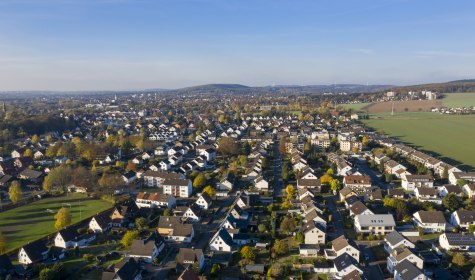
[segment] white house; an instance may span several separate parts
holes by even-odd
[[[177,197],[190,197],[192,193],[192,184],[191,180],[187,179],[166,179],[163,183],[163,188],[164,194],[169,194],[173,195]]]
[[[434,232],[441,232],[445,231],[446,227],[446,221],[444,216],[441,211],[425,211],[421,210],[413,214],[413,219],[416,226],[423,228],[425,232],[433,233]]]
[[[162,208],[160,207],[167,208],[172,208],[176,206],[176,198],[172,195],[163,194],[155,193],[139,192],[137,195],[135,202],[139,208]]]
[[[475,197],[475,184],[465,184],[462,188],[463,193],[470,199]]]
[[[159,254],[165,247],[165,243],[163,239],[159,235],[151,238],[147,240],[133,240],[131,245],[131,249],[128,257],[132,257],[136,259],[139,259],[148,263],[151,263]]]
[[[66,228],[59,231],[56,236],[54,240],[55,244],[55,246],[66,249],[70,248],[83,247],[87,245],[95,239],[95,235],[93,234],[79,235],[76,230],[75,228]]]
[[[475,251],[475,235],[472,233],[444,233],[439,236],[439,243],[442,248],[448,251]]]
[[[393,231],[385,236],[385,243],[384,247],[386,252],[389,254],[395,249],[398,248],[415,248],[415,244],[411,242],[407,239],[401,234],[397,231]]]
[[[429,279],[418,267],[409,261],[405,260],[400,263],[394,268],[394,280],[425,280]]]
[[[432,177],[428,175],[403,175],[402,178],[401,184],[403,188],[404,189],[408,191],[413,191],[417,187],[423,187],[432,188],[433,186],[434,181]]]
[[[394,231],[396,225],[392,214],[381,214],[367,215],[361,214],[355,216],[354,223],[354,228],[357,233],[370,234],[379,234],[384,235],[393,231]]]
[[[209,249],[212,251],[221,251],[230,252],[234,251],[235,247],[234,241],[233,240],[230,234],[224,229],[220,229],[220,230],[216,232],[216,233],[210,241],[210,244]]]
[[[262,191],[268,191],[269,187],[269,185],[268,181],[263,178],[262,176],[259,176],[254,179],[254,186],[257,190]]]
[[[400,248],[393,250],[387,259],[387,268],[389,272],[389,273],[393,274],[394,273],[394,269],[397,265],[405,260],[407,260],[414,264],[414,265],[420,269],[423,269],[423,259],[416,254],[412,249],[406,248]]]
[[[46,260],[48,257],[48,248],[47,248],[42,240],[37,241],[33,242],[27,244],[20,248],[19,252],[18,253],[18,259],[19,263],[28,265],[29,264],[40,262]]]
[[[194,203],[186,210],[183,216],[185,219],[186,217],[188,221],[193,222],[199,222],[201,219],[203,215],[202,210],[202,208],[195,203]]]
[[[302,232],[304,236],[305,242],[303,243],[308,244],[325,244],[326,229],[321,225],[317,223],[316,223],[312,220],[313,221],[309,221],[302,226]]]
[[[109,214],[107,213],[103,213],[98,215],[97,215],[92,218],[89,224],[89,229],[95,232],[96,233],[102,233],[107,231],[111,229],[111,219]]]
[[[475,211],[467,210],[457,210],[452,213],[450,217],[449,223],[453,225],[454,226],[459,226],[459,227],[464,229],[468,229],[469,225],[475,225]]]
[[[204,209],[209,209],[209,206],[210,208],[212,204],[212,200],[208,193],[204,192],[199,196],[199,197],[195,203],[201,208]]]

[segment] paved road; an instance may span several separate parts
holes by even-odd
[[[388,184],[382,181],[380,173],[370,168],[366,160],[362,159],[358,159],[357,165],[358,163],[358,165],[357,169],[362,173],[369,175],[372,181],[372,184],[378,186],[382,189],[386,189],[387,190],[389,186]]]
[[[275,139],[274,142],[274,194],[274,198],[285,195],[283,181],[281,175],[282,177],[282,157],[279,151],[279,143],[278,139]]]
[[[337,207],[335,201],[338,198],[335,196],[328,196],[326,197],[325,198],[327,207],[329,208],[332,215],[332,222],[334,226],[334,230],[335,238],[344,234],[344,224],[340,214],[337,209]]]

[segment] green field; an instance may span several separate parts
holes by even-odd
[[[5,234],[7,241],[7,251],[14,250],[31,241],[39,239],[56,231],[54,227],[54,214],[62,207],[71,207],[72,219],[73,224],[79,222],[81,216],[83,220],[112,207],[112,204],[103,200],[89,199],[83,194],[69,194],[68,196],[48,198],[4,212],[0,213],[0,230]]]
[[[356,111],[362,111],[362,107],[363,108],[371,104],[372,103],[356,103],[354,104],[339,104],[343,107],[348,109],[352,109]]]
[[[475,167],[475,134],[475,115],[445,115],[427,112],[425,113],[400,113],[392,116],[388,113],[370,115],[370,120],[363,120],[368,126],[373,128],[378,131],[383,131],[389,135],[398,138],[403,141],[414,145],[422,149],[447,158],[448,162],[452,159],[466,166],[461,167]]]
[[[444,106],[453,108],[456,107],[464,107],[475,106],[475,93],[446,93],[444,98],[442,100]]]

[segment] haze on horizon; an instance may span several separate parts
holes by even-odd
[[[386,0],[334,1],[290,0],[237,1],[225,0],[41,0],[5,0],[0,3],[0,90],[119,90],[157,88],[176,88],[211,83],[237,83],[253,86],[284,84],[300,85],[346,83],[398,85],[445,81],[475,77],[475,36],[475,1]]]

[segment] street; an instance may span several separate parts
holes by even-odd
[[[337,198],[337,196],[327,196],[329,197],[325,197],[326,203],[326,205],[330,210],[332,217],[332,223],[334,226],[334,232],[335,238],[344,234],[344,226],[343,221],[340,214],[337,209],[337,207],[335,201]]]
[[[274,199],[277,197],[284,196],[284,185],[282,179],[282,157],[279,151],[279,140],[275,138],[274,143],[274,191],[273,196],[274,194]]]

